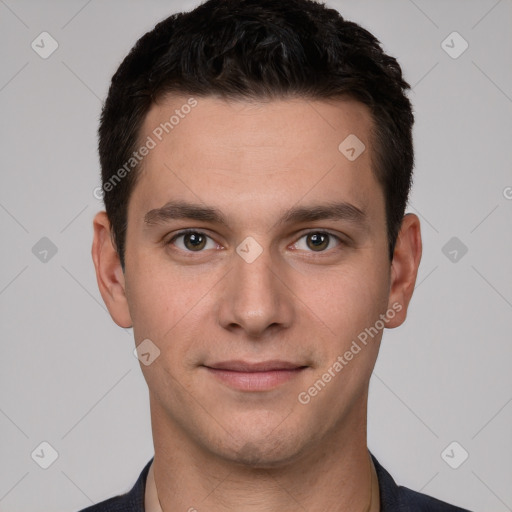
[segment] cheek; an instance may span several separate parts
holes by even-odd
[[[137,259],[132,258],[130,267],[127,264],[126,293],[132,319],[135,338],[137,342],[145,338],[159,340],[174,326],[183,315],[190,301],[187,296],[190,292],[189,288],[183,289],[182,283],[171,273],[165,271],[159,263],[143,256]]]
[[[137,259],[132,257],[132,266],[127,269],[126,292],[133,324],[134,336],[137,344],[148,338],[158,347],[162,356],[158,361],[158,366],[162,366],[175,376],[184,370],[193,367],[207,342],[208,329],[205,330],[205,322],[211,321],[211,313],[214,308],[214,283],[220,278],[213,272],[194,270],[190,272],[177,269],[159,255],[140,254]]]
[[[379,315],[385,312],[387,306],[389,282],[389,270],[386,265],[376,266],[375,262],[366,264],[363,260],[334,269],[313,280],[306,280],[301,294],[304,298],[304,302],[326,326],[330,334],[339,337],[344,343],[358,334],[362,330],[374,324]]]

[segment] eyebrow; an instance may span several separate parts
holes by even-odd
[[[333,202],[329,203],[307,206],[296,206],[286,211],[277,221],[277,225],[311,222],[321,220],[343,220],[358,224],[365,224],[367,217],[365,211],[348,202]],[[144,222],[147,226],[165,223],[172,220],[185,219],[210,222],[228,226],[227,219],[221,211],[215,208],[182,201],[170,201],[160,208],[154,209],[147,212],[144,218]]]

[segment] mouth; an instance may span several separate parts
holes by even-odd
[[[295,378],[303,372],[308,366],[277,360],[265,361],[252,363],[239,360],[235,360],[203,365],[211,375],[221,382],[234,389],[242,391],[269,391]]]

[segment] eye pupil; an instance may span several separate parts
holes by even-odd
[[[206,242],[206,238],[202,235],[198,233],[188,233],[184,235],[184,243],[187,249],[195,250],[199,250],[204,247]]]
[[[308,235],[308,246],[312,249],[314,250],[323,249],[328,245],[328,235],[320,233],[313,233]],[[326,243],[327,240],[327,245]]]

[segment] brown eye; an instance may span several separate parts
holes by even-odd
[[[294,248],[306,252],[327,253],[340,248],[343,243],[339,237],[329,232],[319,231],[311,231],[306,233],[294,244]]]
[[[315,251],[323,251],[329,244],[329,235],[326,233],[311,233],[307,235],[307,243],[308,247]]]
[[[186,233],[183,237],[184,244],[186,248],[192,251],[198,251],[203,249],[206,244],[206,237],[199,233]]]
[[[187,231],[183,231],[177,234],[167,242],[168,245],[172,245],[184,252],[202,252],[204,249],[215,248],[216,246],[215,242],[203,232],[192,230]]]

